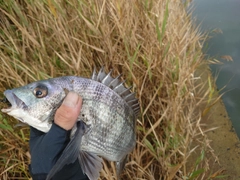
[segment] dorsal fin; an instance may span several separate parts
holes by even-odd
[[[103,82],[101,81],[105,78],[106,74],[104,70],[104,65],[100,70],[98,74],[97,75],[97,81],[99,82]]]
[[[91,79],[96,80],[97,80],[97,78],[96,69],[94,67],[93,73]]]
[[[136,118],[137,117],[140,109],[138,101],[135,97],[135,93],[133,93],[129,90],[133,87],[126,88],[124,84],[126,82],[120,80],[120,75],[114,78],[111,75],[112,70],[107,74],[105,73],[104,68],[103,66],[99,71],[100,72],[96,73],[95,68],[91,79],[99,82],[105,85],[110,88],[122,97],[126,102],[133,110],[135,114]]]

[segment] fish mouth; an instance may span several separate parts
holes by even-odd
[[[9,106],[6,108],[1,109],[2,112],[7,113],[13,110],[13,109],[22,108],[22,109],[26,107],[26,104],[20,99],[10,90],[6,90],[4,93],[5,97],[2,101],[1,99],[2,102],[7,104]]]

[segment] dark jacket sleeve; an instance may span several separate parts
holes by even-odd
[[[89,180],[89,178],[84,174],[83,173],[79,164],[78,160],[77,159],[74,163],[64,166],[62,170],[57,173],[52,179],[53,180]],[[45,180],[47,176],[47,174],[31,174],[33,179],[34,180]]]
[[[41,132],[36,129],[31,127],[30,136],[30,146],[31,160],[31,164],[29,165],[29,169],[33,180],[45,180],[49,172],[54,165],[64,149],[70,140],[70,131],[65,130],[54,123],[53,124],[49,132],[45,134]],[[74,163],[64,166],[62,170],[57,173],[52,179],[55,180],[88,180],[87,176],[83,174],[83,173],[77,159]]]

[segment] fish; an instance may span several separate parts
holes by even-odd
[[[139,114],[140,108],[139,102],[134,92],[131,91],[132,87],[125,87],[125,81],[121,81],[121,74],[116,77],[112,77],[112,70],[106,74],[103,66],[97,73],[95,68],[90,78],[75,76],[65,76],[36,81],[24,86],[4,91],[4,96],[11,106],[2,109],[2,111],[24,123],[46,133],[50,130],[54,117],[56,111],[59,107],[69,91],[73,91],[79,94],[83,99],[81,112],[78,117],[78,121],[71,131],[71,139],[58,160],[49,173],[47,179],[51,179],[57,172],[61,170],[64,165],[72,163],[78,160],[83,171],[90,180],[95,180],[99,178],[102,167],[102,158],[115,162],[116,170],[118,178],[123,170],[129,154],[134,149],[136,142],[136,122]]]

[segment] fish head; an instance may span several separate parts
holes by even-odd
[[[44,80],[40,81],[34,82],[25,86],[20,87],[5,91],[4,94],[6,98],[10,105],[10,107],[2,109],[2,112],[6,113],[11,116],[43,132],[48,132],[52,124],[54,114],[56,110],[60,105],[66,94],[65,90],[59,85],[50,80]]]

